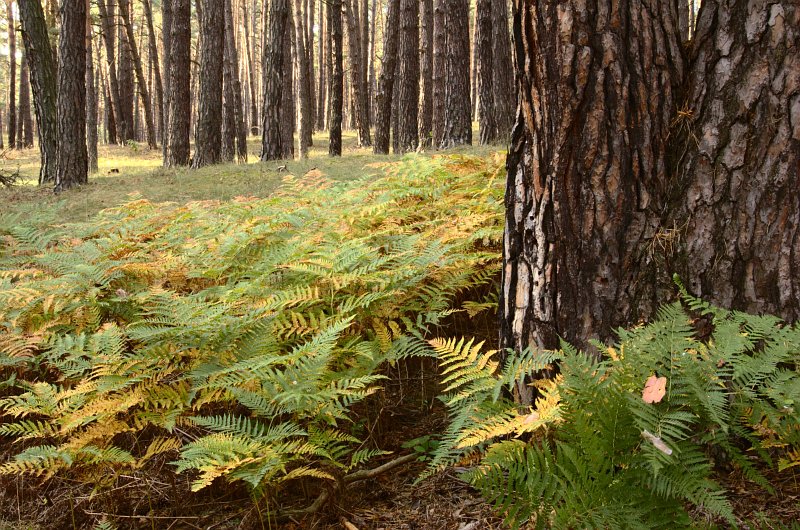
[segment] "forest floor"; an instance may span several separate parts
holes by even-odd
[[[60,223],[90,221],[98,211],[139,197],[155,202],[226,201],[239,196],[267,197],[277,190],[288,175],[321,174],[335,180],[349,180],[380,173],[380,164],[398,160],[398,156],[374,156],[369,149],[358,149],[354,135],[345,133],[343,158],[328,157],[326,137],[318,134],[308,160],[258,162],[258,138],[250,138],[250,163],[219,165],[198,170],[161,168],[161,154],[136,145],[100,147],[100,172],[90,177],[90,184],[58,195],[36,186],[39,161],[38,150],[6,151],[0,161],[0,172],[19,172],[21,182],[10,188],[0,188],[0,201],[5,206],[0,215]],[[297,529],[476,530],[502,528],[501,521],[487,504],[452,471],[441,473],[418,484],[414,481],[426,464],[416,462],[350,488],[346,495],[313,517],[281,524],[277,528]],[[244,488],[233,488],[221,495],[188,499],[174,495],[174,505],[151,511],[153,517],[132,519],[125,527],[175,529],[180,528],[273,528],[267,514],[258,513]],[[388,390],[381,411],[391,417],[391,430],[381,436],[395,451],[403,448],[391,446],[391,440],[408,440],[444,429],[445,419],[444,408],[430,397],[437,391],[430,375],[417,384],[424,367],[413,367],[403,375],[398,368],[397,388]],[[0,510],[7,522],[0,521],[0,530],[64,528],[47,524],[53,505],[77,505],[92,496],[91,488],[73,491],[69,486],[44,490],[17,478],[0,483]],[[737,515],[750,520],[765,520],[761,528],[778,528],[767,521],[794,521],[800,516],[800,473],[786,473],[769,477],[777,493],[770,495],[735,475],[725,477],[726,485],[733,493]],[[133,502],[142,491],[142,484],[120,493],[107,505],[110,512],[114,502]],[[485,156],[502,149],[496,146],[465,148],[457,152]],[[280,499],[304,507],[313,496],[299,494],[293,499]],[[715,528],[715,522],[695,513],[700,528]],[[152,478],[152,488],[161,488],[158,476]],[[489,328],[479,333],[491,334]]]

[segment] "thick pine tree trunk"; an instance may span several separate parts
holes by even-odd
[[[493,56],[494,52],[492,36],[493,32],[492,9],[492,2],[503,1],[506,0],[478,0],[476,12],[476,33],[478,82],[478,107],[480,143],[484,145],[495,143],[498,137],[495,106],[494,105],[494,79]]]
[[[691,62],[686,62],[676,2],[665,0],[612,3],[606,0],[557,2],[514,1],[514,18],[520,103],[509,156],[501,304],[501,349],[556,348],[560,337],[585,348],[590,338],[610,339],[614,329],[651,317],[657,307],[676,294],[671,275],[678,273],[689,290],[716,304],[747,311],[775,313],[788,320],[797,319],[800,302],[800,203],[798,199],[798,169],[800,162],[800,69],[798,58],[800,11],[795,2],[755,3],[738,0],[703,2]],[[531,400],[528,388],[519,387],[521,400]]]
[[[329,141],[329,156],[342,156],[342,131],[344,91],[343,68],[342,0],[331,0],[328,6],[329,16],[328,20],[330,28],[331,42],[331,62],[330,77],[331,81],[330,90],[330,98]]]
[[[682,254],[673,265],[691,292],[722,306],[757,313],[774,313],[791,322],[800,318],[800,5],[796,2],[747,2],[743,0],[705,1],[701,10],[696,29],[692,66],[688,74],[687,105],[676,118],[677,140],[671,146],[683,195],[668,205],[673,213],[664,228],[680,231]]]
[[[57,108],[58,112],[58,135],[59,141],[55,187],[55,191],[59,192],[88,182],[88,159],[86,141],[86,33],[87,25],[86,0],[63,0],[60,9],[61,23],[59,35],[59,60]]]
[[[145,77],[131,19],[131,11],[130,0],[119,0],[120,13],[124,29],[131,62],[138,81],[138,88],[145,115],[145,122],[148,147],[151,149],[158,149],[152,106],[150,96],[148,89],[147,77]]]
[[[263,78],[264,84],[262,126],[262,145],[260,157],[262,161],[275,160],[282,158],[282,142],[280,113],[283,91],[283,75],[290,75],[290,65],[284,65],[284,47],[290,43],[284,42],[285,30],[289,14],[289,0],[273,0],[270,5],[267,33],[267,41],[269,45],[264,47],[263,67],[265,72]]]
[[[319,21],[318,25],[320,38],[319,43],[318,55],[319,59],[319,84],[317,92],[317,99],[315,117],[316,115],[316,130],[321,131],[325,129],[326,123],[326,90],[327,86],[326,73],[326,63],[327,49],[325,44],[328,40],[326,18],[324,5],[321,5],[319,12]]]
[[[398,85],[397,98],[397,126],[395,133],[397,139],[396,150],[403,153],[416,150],[418,140],[419,82],[420,78],[419,61],[419,0],[401,0],[400,7],[400,26],[397,81]]]
[[[218,163],[221,155],[222,108],[223,92],[223,58],[224,42],[224,16],[223,3],[218,0],[204,0],[203,4],[200,27],[201,34],[198,109],[198,120],[196,129],[195,150],[192,168],[198,168]]]
[[[494,105],[494,113],[498,135],[498,140],[506,144],[511,134],[517,102],[516,93],[514,86],[514,74],[509,31],[508,0],[492,0],[492,22],[493,30],[492,41],[494,54],[493,59],[494,74],[493,79]]]
[[[419,112],[419,148],[424,149],[431,147],[433,108],[433,36],[434,29],[433,0],[421,0],[420,5],[421,12],[420,17],[421,32],[420,47],[420,60],[421,96]]]
[[[446,0],[445,31],[447,31],[445,80],[445,100],[443,137],[440,147],[445,148],[472,143],[472,119],[470,85],[470,46],[469,23],[469,0]]]
[[[169,69],[167,73],[169,77],[169,130],[168,167],[188,166],[190,159],[191,99],[190,70],[191,66],[191,7],[190,0],[170,0],[172,9],[171,13],[172,23],[170,29],[170,52]]]
[[[9,66],[8,91],[8,112],[7,116],[8,126],[8,145],[9,149],[15,149],[17,144],[16,137],[17,131],[16,70],[17,65],[16,60],[16,37],[15,24],[12,6],[12,0],[6,0],[8,33]]]
[[[376,98],[375,140],[374,154],[388,154],[390,142],[390,128],[392,116],[392,108],[397,60],[398,34],[398,23],[401,0],[388,0],[388,11],[384,37],[382,68],[378,83]]]
[[[281,133],[281,159],[293,159],[295,152],[294,134],[296,129],[296,111],[294,91],[294,55],[296,51],[294,44],[294,27],[292,13],[292,5],[290,0],[288,9],[287,20],[284,31],[283,62],[285,70],[282,79],[283,85],[280,109]]]
[[[39,184],[55,182],[56,178],[58,143],[58,132],[56,108],[57,83],[53,55],[51,51],[47,26],[39,0],[19,0],[18,4],[23,30],[23,39],[31,73],[30,77],[38,126],[41,160]]]

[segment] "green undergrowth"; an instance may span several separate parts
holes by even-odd
[[[530,528],[688,528],[695,525],[690,513],[710,516],[725,526],[782,527],[739,518],[730,500],[733,495],[718,478],[726,474],[742,474],[750,488],[775,493],[768,477],[794,472],[800,461],[800,328],[784,324],[778,318],[753,316],[712,307],[684,293],[684,301],[663,307],[653,323],[618,332],[618,343],[611,347],[596,344],[604,354],[601,361],[564,344],[560,351],[528,351],[501,363],[497,353],[467,340],[432,340],[442,364],[451,423],[433,455],[429,473],[459,460],[468,469],[463,476],[494,504],[512,526]],[[534,407],[522,409],[507,396],[528,377],[559,366],[556,378],[534,381],[539,396]]]
[[[155,203],[142,199],[100,212],[89,223],[49,225],[33,218],[23,224],[15,213],[0,217],[0,353],[2,434],[13,447],[12,456],[0,465],[0,473],[33,475],[45,480],[56,475],[95,485],[96,489],[113,488],[121,476],[169,460],[175,473],[189,474],[197,491],[220,478],[247,483],[257,494],[275,492],[281,485],[304,477],[331,482],[384,452],[355,435],[353,407],[381,389],[387,367],[411,356],[433,356],[427,339],[440,333],[443,321],[458,312],[468,316],[494,308],[495,296],[463,301],[463,292],[494,292],[500,256],[503,181],[500,156],[485,158],[451,155],[432,158],[416,156],[372,169],[381,175],[341,183],[313,170],[302,177],[288,175],[270,198],[240,197],[224,202]]]

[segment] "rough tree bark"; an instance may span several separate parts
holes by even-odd
[[[775,313],[790,321],[800,317],[800,207],[798,173],[800,158],[800,64],[796,51],[800,42],[800,8],[792,1],[772,3],[741,0],[706,0],[701,9],[696,40],[688,49],[683,46],[676,2],[666,0],[613,3],[607,0],[547,2],[514,0],[514,22],[520,103],[507,165],[506,224],[500,312],[502,349],[556,348],[560,337],[584,348],[590,338],[610,339],[614,329],[652,316],[656,308],[673,296],[672,273],[679,273],[688,289],[713,303],[746,311]],[[528,388],[519,387],[521,400],[531,400]]]
[[[247,162],[248,155],[247,150],[247,128],[244,113],[242,90],[239,67],[239,59],[235,37],[235,29],[232,6],[232,0],[225,0],[225,48],[226,62],[225,67],[228,73],[224,75],[224,81],[226,85],[225,98],[233,98],[232,106],[228,107],[226,100],[226,107],[234,111],[232,126],[226,119],[222,121],[228,124],[228,128],[223,131],[223,135],[230,134],[236,138],[236,154],[237,162],[242,163]],[[229,91],[227,85],[231,86]]]
[[[446,31],[448,32],[446,50],[445,108],[443,137],[440,147],[445,148],[472,143],[472,119],[470,85],[470,46],[469,23],[469,0],[446,0],[447,7],[445,21]]]
[[[316,118],[316,130],[324,130],[326,123],[326,90],[327,86],[326,77],[326,48],[325,44],[327,40],[327,24],[325,24],[326,19],[324,6],[322,4],[319,11],[319,47],[318,51],[319,63],[319,84],[317,92],[317,105],[315,114]]]
[[[23,40],[31,72],[31,81],[35,110],[37,119],[41,160],[39,184],[56,181],[58,141],[58,132],[56,108],[57,85],[54,60],[51,51],[47,26],[39,0],[19,0],[18,4],[23,30]]]
[[[195,141],[195,151],[192,167],[198,168],[220,162],[221,146],[223,79],[223,54],[219,53],[224,49],[224,22],[223,3],[218,0],[204,0],[200,25],[202,37],[200,49],[200,62],[198,108],[198,117]]]
[[[122,5],[116,0],[106,0],[108,12],[111,20],[113,38],[116,30],[116,39],[118,43],[117,72],[120,94],[120,105],[118,115],[125,119],[120,121],[124,124],[123,134],[120,139],[122,142],[137,141],[136,116],[134,110],[136,99],[134,74],[134,67],[131,52],[131,43],[124,28],[124,24],[120,24],[115,12],[117,6],[122,12]]]
[[[282,146],[280,111],[283,88],[283,77],[288,66],[284,64],[285,29],[289,14],[289,0],[274,0],[270,3],[267,33],[269,46],[264,47],[263,67],[264,71],[262,130],[262,145],[260,159],[264,161],[281,159],[282,154]]]
[[[122,20],[131,61],[138,81],[138,88],[145,114],[145,121],[148,147],[151,149],[158,149],[157,141],[150,95],[148,88],[147,77],[145,77],[131,19],[131,11],[130,0],[119,0],[120,15]]]
[[[249,118],[250,128],[250,133],[254,135],[258,134],[258,112],[255,65],[255,53],[250,34],[249,14],[246,0],[243,4],[244,32],[246,57],[248,68],[247,68],[250,99],[250,114]]]
[[[479,132],[479,140],[482,145],[496,143],[498,136],[496,114],[494,103],[494,82],[492,27],[492,3],[506,0],[478,0],[476,12],[476,26],[475,30],[477,47],[477,68]]]
[[[117,74],[115,43],[115,24],[105,0],[98,0],[97,3],[100,15],[103,40],[105,45],[107,65],[113,112],[114,122],[116,126],[115,137],[118,141],[124,142],[127,128],[126,117],[121,111],[121,97],[119,81]]]
[[[400,11],[400,27],[397,74],[398,89],[397,96],[397,128],[395,134],[397,138],[396,149],[403,153],[415,150],[418,142],[419,80],[420,73],[419,66],[419,0],[401,0]]]
[[[169,130],[168,167],[188,166],[190,159],[191,91],[190,81],[191,55],[191,7],[190,0],[170,0],[172,5],[172,23],[170,29],[170,57],[168,74],[170,78],[169,87]]]
[[[392,114],[392,104],[394,89],[397,58],[398,36],[398,23],[400,8],[400,0],[388,0],[388,13],[384,39],[382,67],[376,94],[376,109],[374,154],[388,154],[390,142],[390,129]]]
[[[331,0],[328,6],[329,15],[328,19],[331,37],[331,49],[332,67],[330,71],[331,84],[330,89],[330,98],[329,141],[329,156],[342,156],[342,122],[344,90],[343,81],[343,55],[342,0]]]
[[[59,62],[57,103],[59,147],[58,147],[55,191],[60,192],[88,182],[88,159],[86,141],[86,54],[87,4],[86,0],[62,0],[60,10],[61,23],[59,35]]]
[[[444,138],[445,116],[445,100],[447,88],[446,82],[447,58],[447,31],[445,27],[447,0],[434,0],[433,75],[433,90],[432,133],[432,145],[436,150],[440,147]]]

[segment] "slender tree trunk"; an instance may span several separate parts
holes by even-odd
[[[12,149],[16,148],[17,119],[16,110],[17,101],[16,100],[16,34],[14,16],[12,6],[13,0],[6,0],[8,29],[9,67],[8,114],[8,147]]]
[[[236,44],[232,5],[232,0],[225,0],[225,70],[224,74],[225,94],[225,106],[223,110],[233,114],[223,119],[223,143],[227,135],[234,137],[236,146],[235,152],[238,163],[243,163],[247,161],[247,128],[245,122],[242,98],[242,89],[239,71],[239,59]],[[229,105],[228,99],[232,100]]]
[[[426,149],[430,147],[432,136],[433,102],[433,35],[434,29],[433,0],[424,0],[420,3],[421,11],[420,69],[421,87],[421,98],[419,112],[419,149]]]
[[[149,0],[142,0],[143,7],[148,30],[148,39],[149,53],[153,70],[154,79],[153,83],[159,117],[159,129],[162,146],[166,144],[165,140],[166,120],[166,115],[163,83],[159,59],[157,41],[153,19],[152,8]]]
[[[93,51],[92,45],[93,33],[91,20],[91,16],[89,16],[90,0],[85,0],[87,13],[85,36],[86,71],[85,75],[86,93],[86,134],[88,171],[90,175],[98,172],[98,123],[97,90],[95,84],[95,77]]]
[[[34,145],[34,128],[31,109],[30,90],[31,92],[30,77],[30,72],[27,57],[27,52],[23,52],[20,75],[19,107],[18,112],[18,128],[21,128],[21,134],[18,134],[18,148],[32,148]]]
[[[221,150],[221,161],[230,162],[234,160],[236,148],[237,130],[237,121],[236,100],[234,90],[234,61],[237,61],[233,29],[231,0],[223,0],[224,4],[223,9],[225,18],[223,64],[223,92],[222,115]],[[227,23],[230,19],[230,29]]]
[[[282,100],[280,108],[281,132],[281,159],[294,159],[294,140],[296,113],[294,89],[293,53],[297,53],[294,44],[294,27],[290,1],[284,36],[285,45],[283,49],[285,70],[283,78]]]
[[[494,81],[492,29],[492,2],[505,0],[478,0],[476,20],[477,24],[475,29],[476,35],[478,63],[478,106],[480,143],[484,145],[496,143],[498,136],[496,121],[496,113],[494,105],[494,92],[493,81]]]
[[[134,67],[131,55],[131,43],[124,28],[124,24],[120,24],[115,12],[115,0],[106,0],[109,14],[113,25],[113,30],[118,30],[116,37],[119,44],[117,51],[118,55],[117,62],[117,71],[120,93],[120,106],[118,114],[124,117],[124,133],[121,139],[124,142],[137,141],[136,128],[136,115],[134,111],[136,99],[134,73]],[[124,5],[120,3],[117,7],[122,11]]]
[[[23,38],[31,74],[31,82],[38,127],[41,162],[39,185],[56,181],[58,142],[58,131],[56,107],[57,84],[53,56],[51,52],[47,26],[39,0],[19,0],[18,4],[23,28]]]
[[[477,121],[477,103],[479,78],[478,71],[478,51],[479,53],[478,39],[479,35],[477,30],[478,24],[478,11],[476,7],[475,13],[475,17],[473,18],[472,33],[471,61],[470,64],[471,72],[470,76],[471,82],[471,121]]]
[[[447,30],[445,25],[447,0],[434,0],[434,26],[433,59],[433,88],[432,103],[433,107],[432,116],[432,146],[437,149],[441,146],[444,139],[445,121],[445,103],[447,88],[446,82],[447,60]]]
[[[319,36],[320,34],[318,55],[319,59],[319,87],[317,93],[316,130],[324,130],[326,123],[326,90],[327,86],[326,77],[326,65],[327,49],[325,44],[328,39],[327,34],[327,28],[324,5],[321,5],[319,12]]]
[[[130,0],[119,0],[120,13],[126,35],[127,44],[131,59],[138,82],[138,87],[141,98],[141,102],[144,108],[148,148],[152,149],[157,149],[156,135],[151,101],[147,86],[147,79],[144,74],[141,59],[136,41],[131,18],[131,11]]]
[[[258,134],[258,100],[256,96],[257,92],[256,88],[255,55],[250,35],[250,24],[248,24],[249,13],[247,9],[247,2],[245,1],[243,5],[244,11],[244,28],[245,42],[246,58],[248,66],[247,70],[249,82],[250,106],[250,132],[253,136]]]
[[[369,79],[368,75],[369,69],[369,56],[370,52],[369,45],[369,0],[362,0],[360,12],[360,23],[361,33],[359,41],[361,46],[360,53],[361,77],[361,85],[362,91],[360,95],[363,117],[367,131],[371,130],[370,109]]]
[[[163,121],[162,140],[162,156],[164,167],[169,166],[170,130],[171,77],[172,52],[171,41],[171,31],[173,20],[172,12],[173,10],[172,4],[173,0],[162,0],[162,47],[163,53],[162,60],[164,76],[163,77],[163,96],[162,117]]]
[[[270,45],[264,47],[263,67],[264,77],[263,113],[262,130],[262,146],[260,158],[264,161],[280,159],[282,155],[282,142],[280,112],[283,93],[283,76],[288,75],[286,70],[290,70],[289,65],[284,65],[284,46],[289,45],[284,40],[286,26],[289,14],[289,0],[273,0],[270,5],[267,34],[267,41]]]
[[[306,2],[306,39],[306,47],[308,58],[308,79],[309,89],[311,133],[312,131],[311,141],[309,145],[313,145],[313,133],[315,129],[316,119],[316,92],[315,73],[314,50],[314,26],[316,2],[313,0],[305,0]]]
[[[358,137],[359,146],[365,147],[371,145],[371,139],[368,120],[368,111],[365,91],[367,87],[362,84],[362,76],[361,33],[357,11],[358,0],[348,0],[346,7],[347,32],[350,69],[350,84],[352,92],[353,111]]]
[[[370,124],[374,124],[375,114],[375,102],[376,80],[375,59],[376,55],[375,48],[376,32],[377,10],[377,0],[372,0],[371,7],[371,28],[369,45],[368,58],[369,62],[368,66],[369,70],[368,75],[367,95],[368,103],[368,112],[370,119]]]
[[[190,69],[191,65],[191,11],[190,0],[169,0],[171,4],[170,50],[169,71],[169,133],[168,166],[188,166],[190,159],[191,97]]]
[[[399,21],[401,0],[388,0],[388,13],[383,47],[384,53],[376,97],[376,120],[374,153],[379,154],[389,154],[390,130],[392,115],[392,106],[397,65],[397,52],[399,36]]]
[[[445,111],[443,139],[441,144],[443,148],[472,143],[472,119],[470,92],[470,49],[469,26],[469,0],[446,0],[447,9],[445,21],[448,34],[447,39]]]
[[[511,48],[509,33],[508,0],[492,0],[492,10],[493,30],[492,41],[494,53],[493,58],[493,72],[494,112],[499,142],[507,143],[511,133],[517,101],[515,88]]]
[[[55,190],[59,192],[88,182],[88,164],[86,140],[86,35],[87,25],[86,0],[63,0],[60,8],[61,24],[59,35],[59,52],[60,66],[58,76],[58,94],[57,99],[59,144],[57,158],[57,167]]]
[[[305,20],[302,9],[302,0],[295,0],[295,43],[298,60],[298,81],[299,89],[298,93],[300,110],[299,117],[299,150],[300,158],[307,158],[313,130],[311,115],[312,100],[309,87],[314,83],[309,78],[310,70],[307,53],[305,47],[305,37],[306,33],[304,24]]]
[[[398,91],[397,110],[398,124],[395,133],[397,140],[397,150],[404,153],[416,149],[419,136],[418,128],[419,88],[420,75],[419,68],[419,0],[401,0],[398,69]]]
[[[331,0],[328,5],[331,40],[331,56],[332,60],[330,96],[331,112],[329,123],[329,155],[334,156],[342,156],[342,129],[344,88],[343,77],[343,55],[342,0]]]
[[[221,155],[222,105],[223,93],[223,55],[219,52],[224,50],[224,14],[223,3],[218,0],[203,0],[203,5],[201,19],[200,71],[199,80],[198,116],[193,167],[198,168],[218,163]]]
[[[115,22],[110,11],[107,7],[107,0],[98,0],[97,4],[100,14],[101,24],[106,51],[106,56],[113,110],[114,121],[116,128],[114,135],[119,142],[125,142],[127,128],[126,117],[122,111],[121,95],[119,81],[117,75],[115,44]]]

